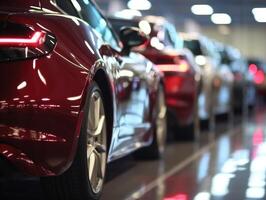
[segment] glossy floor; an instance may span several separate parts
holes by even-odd
[[[262,110],[249,119],[244,119],[245,124],[238,120],[235,126],[231,127],[225,123],[219,125],[215,135],[214,133],[203,134],[198,143],[174,143],[169,145],[164,160],[157,162],[142,162],[137,164],[129,170],[108,182],[105,188],[103,199],[114,199],[173,200],[197,200],[224,199],[233,200],[256,199],[265,199],[266,153],[266,143],[264,143],[264,134],[266,126],[266,116]]]
[[[266,199],[265,193],[266,169],[266,142],[265,138],[266,128],[266,111],[260,108],[257,113],[250,118],[239,119],[235,121],[234,125],[223,122],[218,124],[215,132],[204,132],[198,142],[172,142],[167,146],[165,158],[160,161],[135,161],[132,156],[116,161],[108,166],[108,176],[102,198],[104,200],[129,200],[134,199],[155,200],[239,200]],[[39,183],[36,179],[18,180],[17,179],[7,180],[0,179],[0,200],[11,199],[42,199],[42,195]]]

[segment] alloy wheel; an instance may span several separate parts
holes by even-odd
[[[107,151],[106,124],[106,118],[102,99],[98,91],[94,91],[90,100],[89,111],[88,115],[87,128],[87,161],[88,177],[90,185],[94,193],[98,193],[102,188],[104,180],[105,175]]]
[[[160,154],[161,154],[164,152],[166,139],[166,109],[164,93],[162,88],[159,89],[159,90],[157,106],[157,111],[156,128],[157,128],[156,135],[157,142]]]

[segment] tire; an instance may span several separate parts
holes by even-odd
[[[60,200],[95,200],[100,198],[102,192],[105,175],[107,155],[106,114],[104,108],[103,100],[101,91],[96,83],[94,81],[89,89],[86,102],[85,113],[87,113],[83,121],[78,146],[74,160],[70,168],[66,172],[61,175],[53,177],[44,177],[40,179],[45,193],[48,197],[45,199]]]
[[[135,153],[135,156],[139,159],[143,159],[154,160],[162,158],[164,154],[166,142],[167,127],[166,112],[166,105],[164,93],[164,89],[162,85],[160,85],[159,88],[157,96],[156,111],[156,115],[154,125],[153,134],[153,138],[152,142],[149,146],[142,148]]]
[[[191,124],[183,127],[177,127],[175,133],[176,131],[175,135],[175,139],[178,141],[182,140],[183,141],[194,141],[195,139],[195,132],[194,123]]]
[[[197,136],[198,138],[199,131],[196,126],[196,123],[194,122],[189,125],[181,127],[177,125],[173,128],[176,130],[178,130],[179,131],[175,131],[174,134],[175,140],[180,141],[180,140],[183,141],[192,141],[196,140]]]
[[[216,112],[215,114],[214,109],[213,106],[210,110],[209,114],[208,123],[208,128],[210,132],[215,132],[216,124]]]
[[[176,140],[194,141],[195,140],[199,138],[200,134],[200,120],[198,112],[198,100],[195,100],[195,103],[193,117],[193,122],[190,124],[189,125],[180,127],[180,126],[177,125],[173,128],[175,128],[174,135]]]

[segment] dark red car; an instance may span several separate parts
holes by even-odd
[[[0,159],[8,165],[12,165],[21,172],[35,176],[42,176],[41,180],[49,199],[74,199],[79,200],[98,199],[102,190],[105,174],[106,163],[114,160],[140,149],[137,155],[149,158],[157,158],[163,153],[165,137],[165,116],[166,110],[164,98],[163,83],[159,71],[154,68],[153,64],[140,54],[130,52],[131,48],[146,42],[146,35],[134,28],[125,28],[120,32],[121,40],[117,38],[108,23],[91,0],[84,1],[56,0],[0,1]]]
[[[178,35],[174,26],[161,17],[152,16],[142,17],[143,18],[126,19],[110,17],[109,19],[117,32],[119,32],[121,28],[129,26],[134,26],[139,28],[149,35],[149,41],[143,45],[133,49],[137,52],[139,52],[156,64],[159,70],[163,72],[165,77],[165,85],[166,99],[168,110],[168,117],[169,127],[175,127],[182,128],[175,136],[189,139],[193,139],[195,130],[195,123],[197,120],[197,97],[198,83],[200,78],[196,68],[190,61],[188,57],[188,53],[183,49],[183,41]]]

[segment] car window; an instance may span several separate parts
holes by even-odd
[[[201,47],[201,46],[198,40],[185,40],[184,43],[185,47],[192,51],[192,52],[195,56],[202,55],[203,55],[203,53]]]
[[[98,32],[104,41],[108,43],[115,49],[119,50],[120,48],[118,41],[114,33],[103,16],[101,14],[95,6],[90,0],[71,0],[71,1],[77,10],[81,15],[83,19],[84,20],[97,32]]]
[[[196,45],[199,46],[201,50],[201,54],[198,55],[202,55],[210,57],[218,61],[219,61],[220,58],[219,53],[217,49],[212,41],[204,37],[203,36],[200,40],[196,40],[198,44]]]
[[[76,12],[75,8],[72,3],[68,0],[57,0],[55,1],[57,5],[58,6],[65,12],[70,15],[74,16],[79,17],[77,11]]]
[[[166,27],[164,30],[164,39],[163,43],[164,43],[166,47],[174,48],[175,46],[175,44],[172,38],[171,39],[171,35],[168,29]]]
[[[218,51],[217,50],[217,49],[213,41],[207,40],[206,39],[207,43],[206,41],[206,47],[208,55],[213,58],[219,62],[221,61],[221,58]]]
[[[120,29],[123,27],[134,27],[139,28],[138,22],[136,21],[122,20],[113,18],[109,18],[110,23],[111,21],[112,26],[118,35],[119,35]]]
[[[166,25],[156,24],[151,23],[152,31],[151,36],[154,37],[158,38],[159,41],[165,48],[170,49],[174,49],[175,47],[175,42],[172,37],[170,32]]]
[[[172,47],[176,49],[182,49],[183,47],[183,41],[179,36],[178,38],[178,34],[175,28],[172,24],[167,24],[165,28],[165,36],[166,44],[167,44]]]

